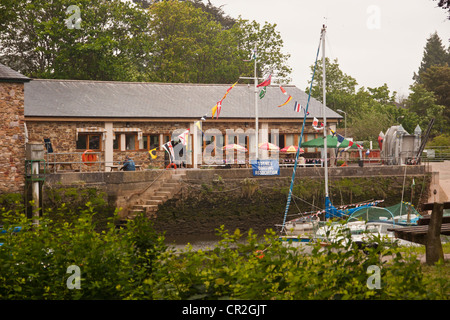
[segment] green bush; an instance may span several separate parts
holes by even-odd
[[[343,241],[324,246],[317,242],[308,254],[295,247],[283,244],[275,233],[269,229],[262,237],[250,231],[246,237],[237,229],[233,234],[221,227],[218,231],[221,241],[210,250],[193,250],[190,245],[181,251],[170,250],[164,243],[164,237],[154,231],[152,221],[140,216],[119,228],[112,217],[105,228],[99,230],[93,218],[97,213],[88,202],[78,213],[77,218],[70,221],[50,218],[56,214],[63,216],[68,209],[64,206],[53,212],[51,217],[46,211],[36,226],[19,211],[2,211],[5,233],[0,234],[0,288],[0,299],[56,299],[61,300],[84,299],[169,299],[258,299],[271,300],[312,299],[449,299],[448,265],[442,264],[436,267],[441,269],[430,278],[425,277],[421,265],[413,254],[391,246],[384,246],[382,239],[374,239],[380,246],[362,250],[343,237]],[[67,269],[73,265],[79,267],[81,275],[80,288],[69,289],[67,284],[73,273]],[[370,275],[368,271],[370,266],[379,267],[380,287],[374,289],[367,286]],[[12,232],[17,225],[22,227],[21,232]]]

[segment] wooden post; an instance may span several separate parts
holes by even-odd
[[[430,265],[435,263],[444,258],[442,246],[440,238],[440,233],[442,222],[444,204],[436,202],[433,206],[429,224],[428,229],[426,244],[426,263]]]

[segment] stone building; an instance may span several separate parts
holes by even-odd
[[[277,85],[268,86],[264,98],[259,98],[252,85],[238,84],[230,90],[230,85],[220,84],[181,84],[64,80],[30,79],[0,63],[0,111],[1,115],[0,166],[0,192],[23,192],[24,183],[25,143],[48,143],[49,151],[45,160],[54,166],[49,166],[50,170],[110,171],[117,168],[127,155],[132,157],[141,168],[164,168],[168,163],[168,154],[163,147],[166,142],[173,141],[178,155],[180,150],[186,167],[200,168],[205,162],[206,150],[212,156],[226,156],[221,146],[233,143],[244,145],[248,149],[244,154],[246,161],[255,157],[256,144],[255,131],[255,99],[258,107],[259,143],[271,142],[281,147],[297,145],[302,126],[304,111],[296,112],[293,105],[296,101],[305,108],[309,95],[292,85],[283,86],[285,95]],[[314,117],[321,119],[324,108],[320,102],[311,98],[303,142],[323,134],[314,130],[311,124]],[[334,128],[342,116],[325,107],[328,127]],[[91,149],[98,157],[95,164],[90,166],[83,162],[82,153]],[[178,135],[189,129],[187,146],[177,149]],[[222,102],[220,114],[212,117],[212,109],[228,90],[230,91]],[[307,149],[306,157],[317,155],[317,149]],[[290,103],[280,107],[289,95],[293,97]],[[151,149],[156,158],[152,158],[149,153]],[[268,155],[261,151],[260,157]]]
[[[239,84],[232,88],[222,103],[220,115],[212,117],[212,109],[228,90],[231,85],[219,84],[181,84],[64,80],[51,80],[35,79],[25,85],[25,117],[30,141],[37,142],[50,141],[54,153],[49,161],[70,162],[80,161],[80,154],[87,149],[97,152],[102,163],[101,170],[109,171],[115,168],[128,155],[132,157],[138,165],[146,168],[151,167],[163,168],[167,165],[167,153],[162,146],[168,141],[177,142],[177,136],[189,129],[188,144],[181,153],[188,167],[198,168],[205,163],[205,150],[214,155],[221,153],[219,146],[235,143],[245,146],[248,150],[245,155],[247,161],[255,156],[255,90],[253,85]],[[259,143],[272,142],[281,148],[291,145],[297,145],[302,126],[304,113],[294,111],[295,101],[306,107],[308,95],[293,85],[285,85],[285,95],[278,86],[269,86],[263,99],[257,98],[258,107]],[[323,134],[314,130],[311,124],[314,117],[322,119],[323,105],[311,97],[304,137],[304,142]],[[330,109],[326,108],[327,118],[327,126],[335,127],[341,116]],[[293,96],[291,102],[282,107],[277,107],[287,100],[288,95]],[[157,159],[151,159],[148,151],[152,149]],[[176,155],[182,149],[175,147]],[[91,169],[99,170],[94,164]],[[313,149],[306,152],[318,152]],[[86,166],[82,166],[81,170],[86,170]]]
[[[15,193],[23,192],[24,188],[25,176],[24,170],[25,164],[25,144],[26,142],[24,114],[24,84],[29,82],[31,79],[1,64],[0,65],[0,160],[0,193]]]

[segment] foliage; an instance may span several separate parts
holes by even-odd
[[[435,123],[431,132],[432,136],[439,134],[439,132],[445,132],[449,131],[448,124],[443,116],[445,109],[445,107],[437,104],[436,99],[434,93],[427,90],[423,85],[419,84],[414,84],[410,86],[411,93],[405,103],[406,106],[410,111],[419,116],[417,120],[423,131],[428,125],[429,121],[433,118],[435,118]]]
[[[81,22],[78,27],[72,19],[69,27],[65,22],[73,15],[77,16],[75,11],[66,11],[73,2],[67,0],[43,1],[18,0],[7,7],[12,14],[5,22],[5,30],[1,34],[0,39],[3,48],[1,54],[3,63],[31,77],[133,81],[138,80],[137,65],[148,52],[151,44],[148,40],[148,33],[145,32],[149,17],[144,11],[136,8],[129,3],[118,0],[107,1],[97,0],[80,0],[76,4],[79,9],[79,15]]]
[[[428,37],[424,50],[423,56],[420,67],[419,66],[418,75],[414,74],[414,79],[418,83],[423,83],[422,74],[427,71],[430,67],[435,66],[443,66],[449,62],[450,53],[447,51],[442,43],[442,41],[436,32]]]
[[[96,230],[92,217],[96,214],[89,203],[79,213],[78,219],[70,223],[60,220],[53,220],[46,214],[36,226],[19,211],[1,212],[5,219],[4,230],[13,230],[14,226],[21,225],[22,231],[1,233],[0,260],[0,299],[55,299],[59,300],[86,299],[261,299],[269,300],[310,299],[448,299],[448,268],[442,264],[436,267],[443,271],[428,278],[424,277],[421,266],[414,256],[390,246],[386,248],[382,239],[373,238],[380,245],[360,249],[352,244],[344,234],[342,240],[324,247],[319,243],[311,247],[310,254],[281,242],[273,231],[269,230],[261,237],[250,231],[246,238],[238,229],[232,234],[222,227],[217,230],[221,240],[210,250],[194,250],[190,245],[183,250],[175,252],[164,245],[164,238],[153,231],[151,221],[140,216],[119,229],[111,218],[108,227],[100,232]],[[381,288],[372,290],[368,286],[368,266],[378,266],[380,270]],[[73,265],[79,266],[81,274],[80,289],[69,289],[66,284],[72,280],[68,267]],[[64,216],[66,209],[60,208],[59,213]]]
[[[356,88],[358,84],[354,78],[341,71],[337,59],[332,62],[326,58],[326,96],[327,106],[336,111],[347,114],[347,123],[341,120],[340,127],[347,125],[351,130],[352,136],[356,141],[367,140],[376,140],[380,132],[386,130],[393,125],[398,125],[398,119],[403,119],[401,122],[404,128],[409,132],[413,132],[418,123],[418,118],[416,114],[402,108],[398,108],[396,104],[396,92],[390,92],[386,83],[380,87],[370,88],[361,87],[357,90]],[[322,88],[323,84],[321,77],[316,77],[313,84],[312,91],[312,96],[320,101],[323,100]],[[316,72],[319,76],[322,72],[322,62],[319,60]]]
[[[112,218],[106,229],[98,232],[92,218],[96,214],[88,202],[85,208],[79,212],[78,219],[70,223],[61,219],[52,219],[46,214],[41,218],[39,225],[35,225],[20,212],[2,212],[4,219],[3,230],[9,230],[18,225],[22,227],[22,232],[4,234],[1,239],[0,254],[0,299],[117,299],[126,298],[138,292],[139,285],[150,270],[155,251],[159,252],[164,250],[160,237],[153,233],[146,233],[146,240],[142,241],[141,232],[148,231],[148,226],[139,222],[130,222],[125,229],[117,229]],[[81,289],[68,289],[67,285],[70,275],[67,270],[70,265],[79,266],[81,273]],[[64,206],[57,211],[63,217],[67,210]],[[135,232],[138,228],[140,232]]]
[[[281,53],[283,42],[274,25],[267,23],[262,27],[255,22],[227,17],[221,9],[197,0],[189,1],[161,1],[150,4],[146,1],[133,2],[116,0],[81,0],[76,3],[81,21],[78,27],[68,18],[78,15],[75,11],[66,11],[73,3],[68,0],[39,1],[20,0],[2,2],[1,6],[0,39],[2,46],[0,53],[1,62],[30,77],[68,79],[207,83],[234,83],[241,75],[249,75],[253,69],[251,63],[242,61],[249,58],[251,50],[256,46],[261,53],[259,72],[274,68],[284,77],[291,71],[286,63],[289,56]]]

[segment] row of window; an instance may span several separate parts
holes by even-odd
[[[159,139],[159,135],[143,135],[142,147],[140,147],[137,134],[125,134],[125,150],[150,150],[156,148],[160,146]],[[86,150],[88,149],[98,151],[102,150],[102,135],[94,133],[90,134],[79,134],[78,139],[76,143],[76,148],[82,150]],[[121,140],[118,135],[113,141],[113,150],[122,150],[121,145]],[[169,141],[169,135],[164,135],[165,142]]]
[[[125,148],[121,148],[121,140],[118,135],[113,141],[113,150],[125,150],[129,151],[138,150],[151,150],[160,146],[160,134],[143,135],[142,143],[139,142],[137,134],[129,133],[131,134],[125,134]],[[101,151],[102,147],[102,135],[96,133],[79,134],[76,144],[76,148],[80,150],[84,150],[88,149],[97,151]],[[293,145],[297,143],[294,138],[294,134],[280,134],[276,136],[269,135],[269,142],[277,145],[281,148],[291,145]],[[247,148],[249,144],[249,138],[248,136],[239,140],[238,137],[234,137],[234,141],[228,141],[228,143],[233,143],[240,144]],[[215,137],[213,135],[203,142],[203,146],[205,147],[215,141]],[[219,136],[219,145],[224,145],[225,141],[225,135]],[[170,137],[169,135],[163,135],[164,142],[169,141]],[[311,139],[315,138],[313,134],[310,138]]]

